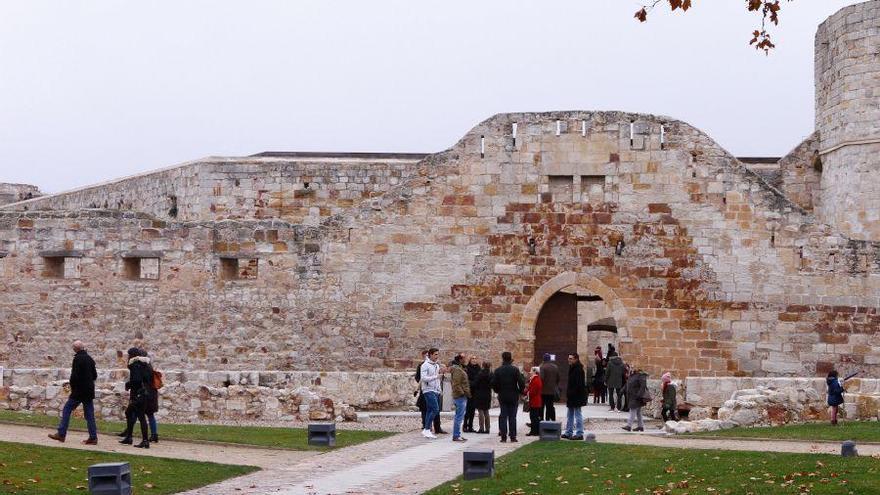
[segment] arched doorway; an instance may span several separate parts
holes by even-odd
[[[603,356],[606,351],[608,342],[617,347],[617,327],[614,318],[608,315],[609,311],[602,298],[579,287],[568,287],[553,294],[542,306],[535,325],[534,344],[534,363],[541,363],[545,354],[550,354],[560,372],[560,394],[564,400],[567,381],[568,368],[567,355],[578,353],[585,368],[593,363],[595,347],[601,346]]]
[[[521,327],[522,338],[533,341],[533,363],[541,363],[544,353],[553,354],[561,375],[560,392],[564,399],[568,370],[567,355],[575,352],[580,355],[582,363],[586,366],[593,360],[595,346],[601,345],[604,356],[609,342],[619,349],[619,344],[630,342],[627,326],[627,311],[614,291],[593,277],[572,272],[567,272],[553,278],[538,289],[528,303],[522,314]]]
[[[577,352],[578,336],[577,294],[558,292],[551,296],[543,306],[538,316],[535,328],[534,355],[534,363],[541,363],[545,353],[549,354],[559,369],[560,375],[560,393],[564,401],[568,372],[567,354]]]

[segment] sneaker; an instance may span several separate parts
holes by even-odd
[[[624,426],[621,428],[627,431],[632,431],[632,428],[629,426]]]
[[[430,439],[434,439],[438,438],[436,435],[429,431],[428,430],[426,437],[426,438]]]
[[[58,433],[48,434],[48,438],[64,443],[66,438]]]
[[[571,435],[566,433],[564,434],[562,434],[561,437],[563,439],[567,439],[565,440],[571,439]]]
[[[452,441],[457,442],[466,442],[467,440],[466,438],[458,437],[457,438],[453,438]]]
[[[423,437],[429,438],[429,436],[431,433],[431,431],[427,429],[423,429],[421,433]]]
[[[97,445],[98,443],[97,438],[90,438],[83,441],[82,440],[82,444],[87,445]]]
[[[584,439],[583,435],[576,435],[569,438],[573,441],[581,441]]]

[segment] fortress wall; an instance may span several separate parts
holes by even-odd
[[[200,191],[202,219],[250,219],[279,218],[292,223],[316,225],[329,216],[382,195],[410,175],[419,159],[412,158],[253,158],[210,161],[203,164],[203,178]]]
[[[205,220],[278,218],[295,223],[316,224],[322,220],[345,209],[382,194],[407,177],[419,158],[393,155],[369,155],[369,157],[273,157],[209,158],[173,167],[18,203],[5,208],[19,210],[55,210],[104,209],[147,213],[159,219],[189,221]]]
[[[821,158],[818,154],[819,150],[819,142],[818,133],[815,133],[806,139],[779,161],[779,180],[778,189],[790,200],[804,210],[810,212],[821,211],[821,183],[822,171]]]
[[[610,112],[559,112],[499,115],[480,124],[449,151],[426,158],[377,201],[355,205],[313,227],[278,220],[168,221],[113,211],[0,213],[0,249],[10,254],[0,261],[0,339],[0,364],[13,368],[65,366],[74,335],[88,341],[101,367],[117,367],[132,339],[143,336],[153,356],[170,369],[360,371],[410,370],[423,347],[438,346],[447,356],[458,350],[496,360],[502,350],[513,350],[519,363],[532,359],[535,321],[542,299],[568,283],[603,296],[617,321],[622,353],[655,374],[669,369],[681,376],[782,376],[823,374],[830,366],[857,367],[871,377],[880,373],[878,245],[844,239],[800,210],[696,129],[670,118]],[[158,280],[127,280],[122,255],[162,252]],[[45,278],[41,252],[80,251],[75,279]],[[258,258],[257,278],[225,280],[222,258]],[[519,123],[516,144],[511,133],[513,122]],[[626,243],[619,255],[614,251],[619,240]]]
[[[34,197],[42,195],[37,186],[24,184],[0,183],[0,206],[14,202],[20,201],[30,197]]]
[[[142,212],[161,219],[195,219],[199,217],[200,198],[199,200],[201,166],[197,161],[184,164],[60,193],[0,206],[0,211],[8,210],[13,211],[101,209]]]

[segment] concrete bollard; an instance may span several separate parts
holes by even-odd
[[[89,490],[91,495],[131,495],[132,491],[132,484],[130,466],[128,463],[103,463],[94,465],[88,467]]]
[[[308,425],[308,444],[316,446],[334,447],[336,444],[336,436],[335,423],[312,423]]]
[[[853,457],[858,456],[858,452],[856,448],[856,445],[854,441],[849,440],[842,443],[841,452],[842,457]]]
[[[539,441],[556,441],[560,440],[561,434],[561,422],[541,421],[539,424]]]
[[[586,433],[585,436],[584,441],[590,443],[595,443],[596,441],[596,435],[593,433]]]
[[[463,479],[470,480],[482,478],[490,478],[494,476],[494,450],[481,449],[477,449],[463,452]]]

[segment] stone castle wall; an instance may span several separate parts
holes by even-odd
[[[821,184],[822,170],[821,159],[818,154],[819,150],[818,134],[814,133],[779,161],[778,181],[772,185],[781,191],[785,197],[807,212],[821,211]]]
[[[293,156],[263,156],[236,158],[208,158],[165,169],[15,204],[6,208],[20,210],[58,210],[107,209],[148,213],[158,219],[182,221],[277,218],[297,224],[316,224],[334,214],[387,192],[410,174],[421,155],[330,155],[326,157],[310,154],[290,154]]]
[[[0,206],[7,204],[25,200],[31,198],[41,196],[42,194],[37,186],[24,184],[0,183]]]
[[[0,214],[0,249],[10,254],[0,261],[0,314],[2,318],[0,364],[16,368],[65,366],[72,336],[86,339],[101,367],[117,367],[132,340],[143,335],[151,354],[171,368],[246,370],[410,370],[424,346],[473,353],[497,363],[501,350],[514,350],[518,364],[532,359],[535,320],[543,302],[557,290],[574,286],[601,296],[616,320],[623,357],[632,356],[654,375],[670,369],[680,376],[815,376],[842,362],[860,366],[868,376],[880,374],[878,244],[848,240],[807,214],[697,130],[673,119],[608,111],[499,115],[481,123],[449,151],[425,158],[380,198],[352,206],[311,226],[277,220],[167,221],[140,214],[106,211],[56,212],[7,212]],[[159,256],[158,280],[126,279],[126,255]],[[76,278],[44,277],[45,253],[76,255]],[[257,259],[256,277],[226,280],[223,259]]]
[[[880,46],[880,1],[875,0],[846,7],[830,17],[819,27],[815,43],[816,125],[823,162],[821,218],[851,237],[858,239],[880,240],[880,182],[877,178],[880,173],[880,162],[877,158],[880,147],[880,95],[876,90],[880,85],[880,68],[876,61],[876,54]]]

